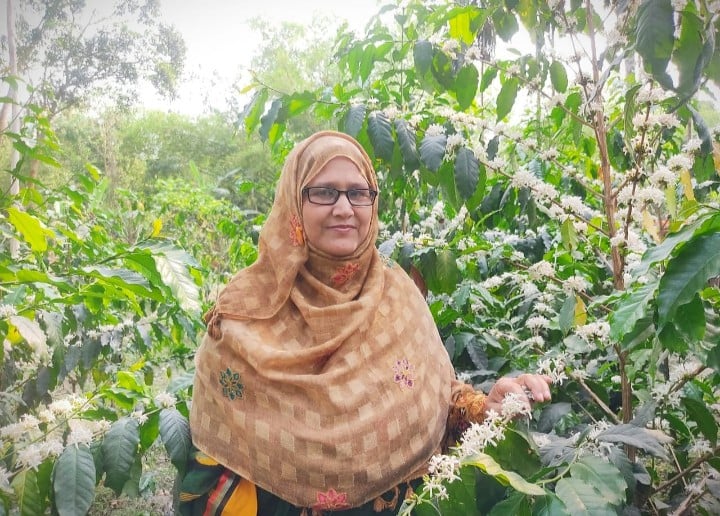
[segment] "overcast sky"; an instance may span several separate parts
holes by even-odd
[[[351,28],[360,31],[380,7],[377,0],[207,0],[199,1],[177,0],[160,0],[164,19],[176,27],[184,37],[187,48],[186,70],[189,74],[201,78],[200,82],[194,82],[181,89],[181,96],[177,101],[170,103],[149,97],[146,102],[149,106],[192,114],[197,114],[202,110],[205,97],[209,97],[214,106],[222,109],[228,92],[229,84],[247,70],[250,60],[262,44],[258,35],[249,29],[247,21],[256,17],[267,19],[269,24],[280,24],[283,20],[298,23],[310,23],[315,16],[328,15],[340,20],[347,20]]]

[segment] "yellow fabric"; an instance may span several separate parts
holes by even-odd
[[[257,516],[258,507],[256,487],[253,483],[243,478],[232,493],[225,506],[222,512],[222,516]]]
[[[424,298],[403,269],[381,257],[374,245],[378,234],[377,201],[369,234],[354,255],[340,261],[317,251],[305,242],[302,221],[302,190],[332,157],[344,156],[353,161],[374,190],[378,186],[370,159],[359,144],[347,135],[329,131],[316,134],[297,145],[287,158],[276,191],[273,207],[260,235],[258,261],[235,276],[220,295],[214,308],[207,315],[208,331],[196,355],[196,373],[190,421],[195,446],[247,480],[300,507],[335,509],[359,506],[426,470],[427,461],[439,448],[445,431],[454,372]]]

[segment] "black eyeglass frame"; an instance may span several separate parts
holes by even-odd
[[[377,198],[378,191],[371,189],[364,189],[362,188],[345,190],[341,190],[331,187],[323,187],[320,186],[316,187],[306,187],[302,189],[302,194],[307,198],[310,203],[318,205],[329,206],[336,204],[340,197],[340,194],[345,194],[348,201],[352,206],[372,206]],[[328,203],[321,203],[314,201],[310,198],[310,190],[316,190],[335,191],[335,197],[333,201]],[[370,196],[370,204],[355,204],[350,198],[349,192],[368,192]]]

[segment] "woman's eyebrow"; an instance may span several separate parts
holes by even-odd
[[[348,183],[342,185],[347,189],[369,189],[370,187],[367,182],[359,181]],[[330,182],[326,181],[313,184],[308,184],[308,187],[320,187],[333,188],[338,189],[339,183],[337,182]],[[339,188],[341,190],[345,188]]]

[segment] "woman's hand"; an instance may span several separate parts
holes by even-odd
[[[533,402],[540,402],[549,401],[551,397],[549,386],[553,381],[548,375],[530,374],[522,374],[516,377],[505,377],[498,379],[488,394],[485,406],[485,411],[493,410],[500,414],[502,411],[502,404],[507,394],[512,393],[516,394],[520,400],[526,402],[529,408]]]

